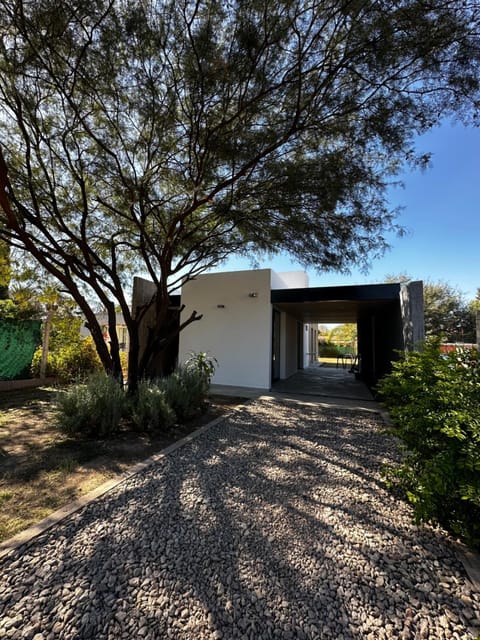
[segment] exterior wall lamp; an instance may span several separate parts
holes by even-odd
[[[248,295],[248,297],[253,298],[257,298],[258,296],[258,292],[250,292]]]

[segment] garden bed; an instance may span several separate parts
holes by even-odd
[[[207,412],[183,425],[177,425],[166,433],[144,434],[124,429],[112,439],[74,439],[60,432],[55,425],[54,396],[58,391],[53,388],[42,387],[5,392],[0,395],[0,541],[5,540],[42,519],[55,510],[90,491],[135,463],[145,459],[240,403],[242,399],[233,397],[211,396]]]

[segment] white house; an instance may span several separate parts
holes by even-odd
[[[181,301],[185,308],[182,316],[188,317],[194,309],[204,317],[191,324],[181,332],[179,342],[179,362],[184,361],[190,352],[205,351],[217,359],[218,367],[212,382],[218,385],[238,386],[259,389],[271,389],[272,380],[287,378],[301,368],[315,361],[317,356],[317,324],[305,324],[284,311],[272,310],[271,291],[277,289],[295,289],[308,287],[308,275],[303,271],[276,273],[270,269],[204,274],[182,285]]]
[[[204,274],[184,283],[180,296],[171,296],[171,308],[183,309],[180,322],[196,311],[203,319],[191,323],[180,333],[178,344],[174,345],[173,361],[183,362],[192,352],[207,352],[218,361],[213,384],[262,390],[268,390],[276,380],[286,378],[317,360],[317,323],[357,323],[359,366],[357,375],[368,383],[374,383],[391,368],[391,362],[398,357],[398,350],[413,350],[424,338],[423,309],[423,286],[421,282],[354,285],[331,287],[309,287],[307,274],[303,272],[276,273],[269,269]],[[132,307],[150,304],[155,291],[153,284],[141,278],[134,278]],[[144,344],[148,323],[154,321],[154,316],[146,314],[140,340]]]

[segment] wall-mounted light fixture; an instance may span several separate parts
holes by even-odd
[[[258,296],[258,292],[251,292],[247,295],[251,298],[257,298]]]
[[[225,307],[225,305],[223,304],[217,304],[217,308],[222,309],[226,308]]]

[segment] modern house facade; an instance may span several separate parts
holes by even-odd
[[[423,286],[421,282],[329,287],[309,287],[307,274],[303,272],[276,273],[269,269],[204,274],[184,284],[176,303],[184,306],[182,318],[188,317],[194,310],[203,316],[201,320],[193,322],[181,332],[178,345],[178,361],[182,362],[193,352],[208,352],[219,363],[212,383],[218,385],[264,390],[269,390],[276,379],[285,379],[316,360],[318,323],[356,323],[358,328],[358,349],[360,357],[358,376],[368,383],[373,383],[390,370],[390,363],[398,357],[398,350],[414,350],[424,338],[423,307]],[[152,284],[137,277],[134,286],[133,304],[143,304],[152,294]]]
[[[179,362],[185,360],[190,352],[205,351],[217,359],[218,366],[213,380],[213,384],[261,389],[271,389],[272,381],[286,378],[316,360],[317,338],[317,324],[301,323],[296,317],[276,309],[271,302],[272,291],[308,287],[308,278],[306,272],[293,272],[278,274],[269,269],[206,274],[186,283],[182,288],[181,299],[186,317],[194,310],[203,315],[201,320],[193,323],[181,332],[179,342]]]

